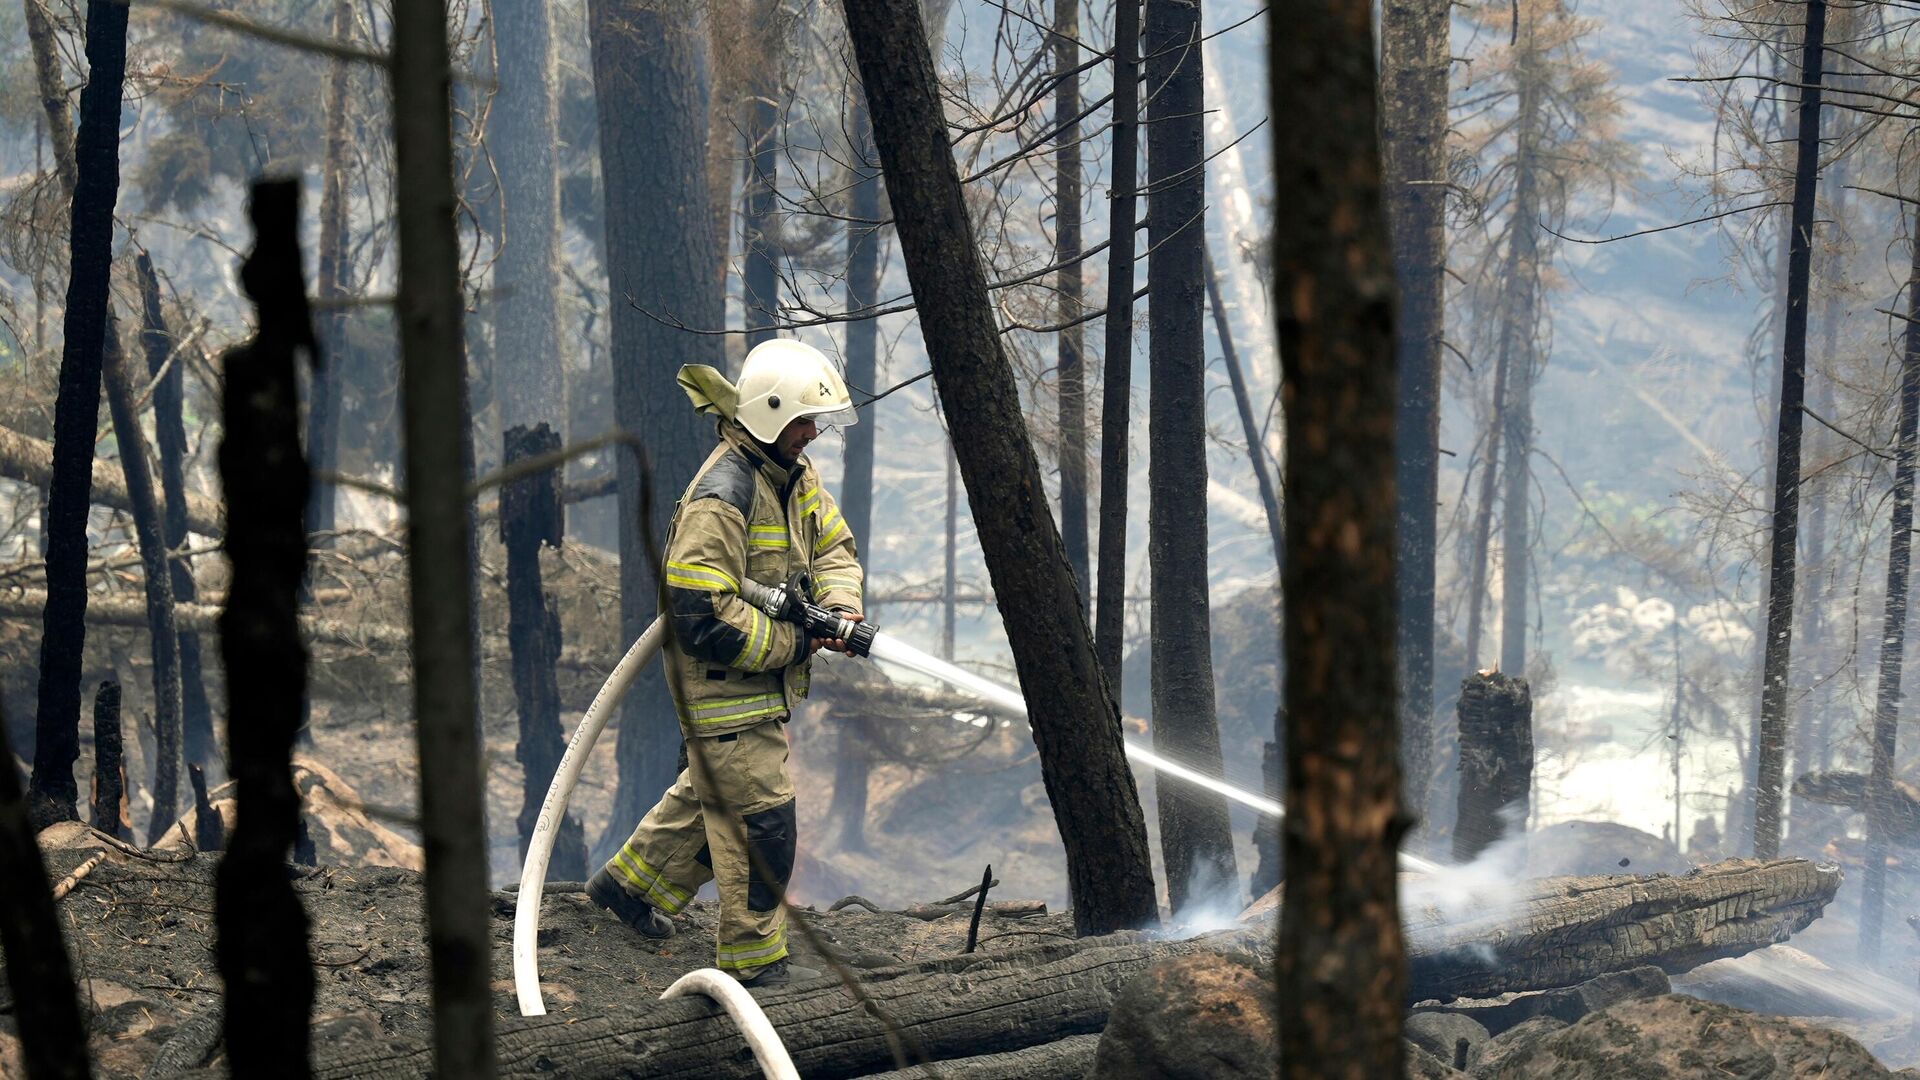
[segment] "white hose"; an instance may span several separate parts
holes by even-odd
[[[516,907],[513,946],[515,985],[522,1016],[537,1016],[546,1014],[540,991],[537,952],[538,922],[544,883],[557,831],[565,816],[572,791],[593,746],[634,679],[659,650],[665,635],[664,619],[657,617],[621,660],[594,699],[570,741],[543,802],[522,870]]]
[[[659,998],[664,1001],[692,994],[701,994],[721,1004],[732,1019],[751,1049],[765,1077],[769,1080],[799,1080],[799,1075],[781,1040],[758,1003],[741,983],[731,976],[715,968],[703,968],[689,972],[673,983]]]

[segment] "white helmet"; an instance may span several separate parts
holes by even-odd
[[[736,420],[761,443],[774,443],[789,422],[797,418],[811,416],[820,424],[853,425],[858,416],[841,373],[828,357],[810,345],[791,339],[771,339],[753,348],[744,359],[737,388]]]

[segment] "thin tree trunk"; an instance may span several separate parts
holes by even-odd
[[[1394,279],[1382,199],[1370,7],[1322,0],[1292,6],[1288,31],[1269,36],[1270,116],[1315,118],[1315,123],[1277,127],[1273,147],[1276,205],[1289,208],[1289,224],[1275,232],[1274,261],[1286,414],[1287,778],[1284,894],[1278,948],[1282,1068],[1289,1078],[1396,1077],[1403,1073],[1400,1031],[1407,974],[1397,901],[1397,850],[1405,828],[1397,752],[1394,438],[1396,406]]]
[[[1756,771],[1753,846],[1757,858],[1774,858],[1779,850],[1793,609],[1795,590],[1808,288],[1820,145],[1820,109],[1826,0],[1807,0],[1800,78],[1801,84],[1787,284],[1788,289],[1776,440],[1774,495]]]
[[[149,845],[173,825],[177,815],[182,728],[178,633],[175,621],[175,600],[161,513],[149,470],[147,444],[140,422],[127,362],[110,319],[104,359],[104,379],[120,460],[134,508],[132,515],[141,562],[152,662],[152,701],[155,736],[155,763],[151,786],[154,805],[147,832]]]
[[[1401,666],[1402,739],[1406,805],[1417,818],[1429,817],[1428,788],[1433,769],[1433,659],[1438,482],[1441,346],[1444,331],[1446,130],[1448,118],[1449,4],[1444,0],[1385,0],[1381,9],[1381,69],[1387,195],[1396,268],[1402,301],[1397,346],[1401,391],[1398,412],[1399,655]]]
[[[1883,965],[1881,945],[1892,813],[1894,760],[1900,707],[1911,554],[1915,481],[1916,434],[1920,429],[1920,333],[1911,320],[1906,326],[1900,397],[1900,414],[1881,642],[1880,663],[1867,798],[1869,840],[1860,915],[1860,958],[1864,964]],[[1916,215],[1910,241],[1912,250],[1909,289],[1909,316],[1920,320],[1920,216]]]
[[[164,508],[164,544],[171,553],[185,549],[189,534],[185,466],[190,450],[184,426],[184,377],[181,360],[168,365],[175,344],[164,320],[158,283],[148,252],[141,251],[136,260],[144,308],[142,339],[148,376],[157,380],[152,396]],[[205,683],[200,636],[191,630],[178,630],[178,645],[182,742],[185,760],[205,767],[220,760]],[[180,604],[197,602],[197,588],[189,560],[178,556],[168,558],[172,599]]]
[[[1481,464],[1480,482],[1469,547],[1468,623],[1465,655],[1470,669],[1480,670],[1490,555],[1492,518],[1501,456],[1504,425],[1503,410],[1510,357],[1503,348],[1497,359],[1486,443],[1487,451]]]
[[[1525,675],[1531,529],[1529,524],[1532,430],[1532,390],[1536,372],[1535,346],[1540,265],[1538,238],[1540,176],[1536,143],[1543,120],[1542,74],[1533,15],[1523,15],[1519,25],[1515,74],[1519,94],[1514,165],[1515,191],[1510,219],[1500,350],[1508,358],[1501,414],[1506,463],[1502,511],[1502,616],[1500,670],[1517,678]]]
[[[240,812],[216,878],[217,958],[226,989],[223,1024],[233,1074],[309,1076],[309,1032],[314,990],[307,917],[284,870],[300,830],[300,796],[292,780],[291,756],[303,717],[308,657],[298,626],[299,597],[307,558],[304,523],[311,479],[298,442],[297,351],[316,352],[298,245],[298,180],[257,182],[249,207],[257,244],[241,270],[242,285],[257,307],[259,328],[253,340],[229,352],[224,359],[223,436],[218,455],[224,496],[234,509],[225,543],[233,574],[226,607],[219,616],[219,639],[230,701],[244,703],[244,722],[229,724],[230,762]]]
[[[1061,323],[1073,322],[1082,314],[1083,268],[1078,260],[1081,250],[1082,187],[1079,114],[1081,110],[1078,0],[1054,0],[1053,59],[1057,84],[1054,90],[1056,137],[1055,164],[1055,262],[1062,267],[1056,274],[1057,314]],[[1083,616],[1091,613],[1092,581],[1089,575],[1084,349],[1084,326],[1072,325],[1059,333],[1057,341],[1061,529],[1066,555],[1080,590]]]
[[[1136,215],[1137,209],[1139,0],[1116,0],[1113,57],[1112,147],[1109,194],[1109,243],[1103,365],[1096,627],[1096,654],[1109,686],[1119,693],[1123,664],[1127,535],[1128,440],[1132,425],[1131,382]]]
[[[40,646],[35,749],[28,804],[33,821],[40,826],[77,817],[77,789],[72,771],[77,758],[86,600],[87,522],[104,349],[112,331],[108,296],[114,212],[118,188],[119,121],[125,72],[128,7],[113,0],[88,0],[86,48],[90,74],[81,98],[80,127],[75,144],[70,234],[71,256],[58,395],[55,404],[53,469],[45,515],[48,597]]]
[[[772,326],[779,321],[780,287],[776,264],[778,157],[779,96],[783,93],[781,71],[785,43],[779,39],[780,0],[750,0],[749,34],[754,61],[745,81],[748,96],[741,113],[744,124],[744,144],[748,167],[745,181],[743,305],[748,348],[775,337]]]
[[[958,464],[949,435],[946,459],[946,492],[944,510],[943,582],[942,605],[942,629],[941,646],[943,659],[950,661],[954,660],[956,644],[957,571],[958,485]]]
[[[1077,603],[1077,590],[1050,512],[1010,367],[1005,357],[948,138],[922,16],[914,0],[844,0],[846,18],[888,184],[890,202],[943,408],[951,426],[965,426],[970,436],[955,442],[956,456],[1030,712],[1044,780],[1063,842],[1077,932],[1086,934],[1158,921],[1145,827],[1122,741],[1118,710],[1093,656],[1091,634]]]
[[[123,840],[131,840],[132,834],[126,811],[126,775],[124,765],[121,714],[121,686],[115,679],[101,681],[96,691],[93,713],[94,777],[89,819],[94,828]]]
[[[557,122],[551,0],[493,0],[495,36],[498,43],[499,89],[493,98],[490,141],[499,172],[503,207],[503,245],[496,273],[504,287],[496,304],[496,393],[502,429],[548,423],[565,436],[565,392],[559,324],[559,176],[555,164],[555,130]]]
[[[1200,4],[1193,0],[1146,0],[1144,34],[1150,125],[1148,129],[1148,238],[1153,252],[1150,270],[1149,568],[1151,583],[1152,736],[1155,750],[1217,776],[1223,772],[1214,697],[1208,576],[1204,370],[1204,115]],[[1233,900],[1239,887],[1225,796],[1193,785],[1156,785],[1161,844],[1171,908],[1177,915],[1191,903]]]
[[[4,716],[0,716],[0,879],[8,883],[0,892],[0,950],[4,951],[6,977],[13,990],[13,1017],[19,1036],[26,1075],[34,1080],[84,1080],[91,1075],[87,1039],[57,909],[51,895],[49,880],[21,788]]]
[[[43,0],[22,0],[25,25],[35,66],[36,82],[47,121],[47,131],[51,145],[55,171],[64,194],[71,199],[77,186],[77,172],[74,128],[54,29]],[[95,63],[89,53],[89,67]],[[86,98],[83,91],[83,112]]]
[[[397,306],[400,325],[409,576],[428,932],[432,969],[436,1073],[485,1080],[494,1075],[487,858],[474,680],[470,504],[465,492],[470,456],[462,343],[462,304],[455,208],[449,64],[444,0],[408,0],[395,6],[392,42],[399,269]]]
[[[338,471],[338,445],[344,357],[348,351],[346,293],[349,211],[344,174],[348,154],[347,127],[348,62],[337,57],[330,65],[324,108],[326,138],[322,163],[322,189],[317,277],[317,297],[334,306],[319,319],[320,340],[326,357],[313,367],[305,450],[314,472],[327,473]],[[326,534],[335,530],[335,492],[332,484],[315,477],[306,526],[310,534]],[[351,0],[333,0],[331,31],[335,43],[349,44],[352,26]]]

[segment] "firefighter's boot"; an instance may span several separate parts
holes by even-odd
[[[603,867],[588,881],[586,889],[589,897],[595,904],[612,912],[624,923],[642,935],[655,939],[666,939],[674,934],[675,928],[671,919],[643,899],[631,894]]]

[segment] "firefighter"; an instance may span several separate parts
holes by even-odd
[[[821,647],[845,652],[844,640],[810,638],[801,626],[772,619],[738,595],[743,578],[773,586],[809,578],[816,602],[854,621],[861,621],[863,574],[849,527],[803,451],[825,425],[851,425],[857,416],[838,368],[819,351],[798,341],[775,339],[756,346],[745,358],[737,388],[710,366],[686,365],[677,379],[699,412],[718,417],[719,440],[676,506],[665,553],[662,608],[671,614],[668,677],[690,762],[616,855],[587,883],[589,896],[644,936],[664,939],[700,885],[715,880],[721,905],[716,965],[752,987],[778,986],[816,973],[790,965],[783,897],[795,856],[795,794],[788,768],[787,723],[794,705],[808,694],[811,655]]]

